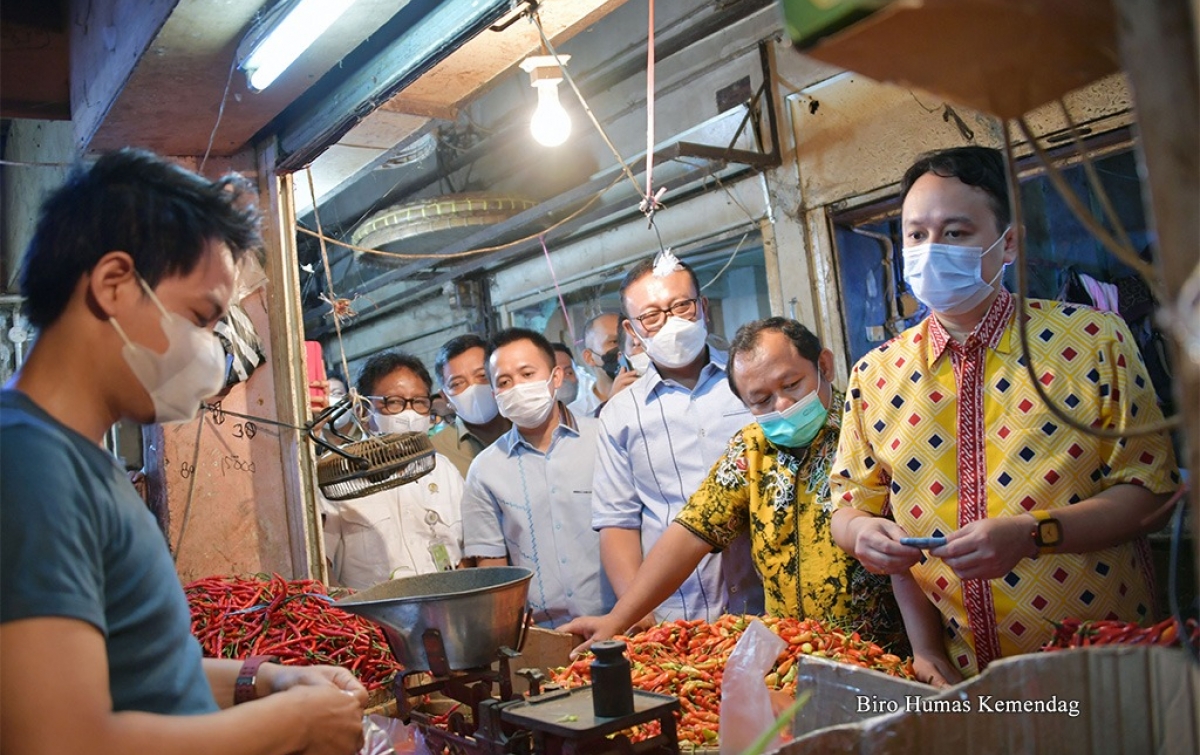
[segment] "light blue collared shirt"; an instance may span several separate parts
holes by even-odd
[[[469,468],[462,505],[464,553],[467,557],[502,558],[508,556],[512,564],[535,572],[529,588],[528,603],[539,626],[552,628],[579,616],[604,614],[616,603],[602,571],[599,556],[599,537],[590,525],[593,472],[598,422],[590,417],[574,417],[560,404],[564,422],[557,427],[545,455],[524,440],[515,425],[476,457]]]
[[[754,419],[727,385],[725,353],[709,347],[709,361],[702,369],[694,390],[662,378],[653,365],[640,379],[611,398],[601,411],[593,496],[592,528],[640,529],[643,555],[647,554],[724,453],[728,439]],[[750,560],[748,537],[741,536],[721,554],[711,554],[672,596],[654,611],[659,620],[702,618],[712,622],[726,611],[763,614],[764,599],[761,582]]]

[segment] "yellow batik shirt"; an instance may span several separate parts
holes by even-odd
[[[1024,366],[1013,297],[1003,290],[974,334],[963,344],[955,343],[933,316],[865,356],[854,368],[848,388],[843,431],[831,481],[835,504],[891,517],[912,536],[942,536],[976,520],[1065,507],[1122,483],[1141,485],[1159,494],[1176,489],[1179,477],[1171,445],[1164,433],[1112,441],[1069,428],[1041,402]],[[1153,572],[1143,538],[1087,554],[1052,554],[1021,561],[1002,579],[961,581],[941,560],[927,556],[911,570],[926,595],[942,614],[948,656],[966,675],[976,674],[996,658],[1036,651],[1052,636],[1052,622],[1065,618],[1143,620],[1152,615]],[[1028,335],[1035,374],[1055,404],[1083,424],[1118,430],[1160,421],[1161,415],[1147,372],[1127,326],[1119,316],[1080,306],[1033,299],[1028,306]]]
[[[675,520],[719,551],[742,532],[750,532],[752,560],[763,581],[768,615],[831,620],[842,626],[851,625],[883,643],[891,643],[901,631],[888,579],[871,574],[833,543],[830,532],[831,505],[829,489],[829,470],[837,448],[841,418],[838,411],[845,397],[835,391],[827,424],[806,449],[784,449],[769,442],[757,422],[748,425],[731,439],[725,452]]]

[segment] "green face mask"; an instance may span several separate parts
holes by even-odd
[[[827,421],[828,411],[821,402],[819,397],[820,379],[819,375],[818,388],[804,397],[782,412],[773,411],[759,416],[755,418],[762,428],[767,439],[776,445],[788,448],[796,448],[810,445]]]

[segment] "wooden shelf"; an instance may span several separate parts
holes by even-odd
[[[898,0],[802,52],[811,57],[878,80],[921,89],[960,104],[1005,118],[1016,117],[1120,69],[1113,6],[1102,0]]]

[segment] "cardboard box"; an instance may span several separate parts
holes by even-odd
[[[782,755],[834,752],[863,755],[1017,753],[1087,753],[1092,754],[1195,753],[1199,751],[1198,716],[1200,669],[1190,661],[1185,650],[1151,647],[1107,647],[1028,655],[996,662],[980,676],[930,696],[890,700],[899,707],[896,713],[877,715],[861,723],[828,727],[807,733],[776,751]],[[814,699],[825,694],[819,685],[814,691]],[[879,698],[871,702],[887,706],[888,700]],[[850,668],[849,676],[863,673]]]

